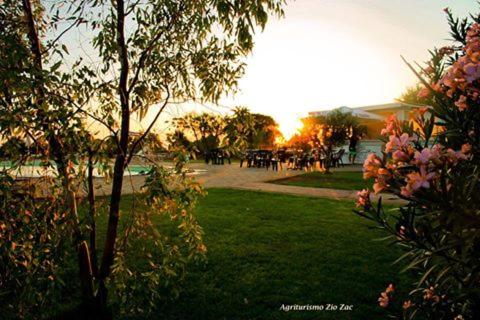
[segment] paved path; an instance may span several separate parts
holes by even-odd
[[[305,171],[293,170],[282,170],[275,172],[270,170],[254,168],[240,168],[238,163],[222,165],[206,165],[202,163],[193,163],[188,166],[198,171],[196,178],[205,188],[230,188],[266,192],[272,192],[312,197],[330,198],[340,200],[355,200],[357,197],[356,190],[343,190],[282,185],[266,182],[268,181],[290,177],[305,173]],[[132,193],[133,190],[139,191],[144,182],[144,177],[140,176],[125,177],[123,189],[124,194]],[[97,195],[106,195],[110,193],[111,184],[103,182],[103,179],[96,179],[97,191]],[[384,203],[399,204],[403,201],[391,195],[383,194],[382,197]],[[361,166],[347,166],[342,168],[336,169],[336,171],[361,171]],[[374,200],[378,200],[378,196],[373,196]]]
[[[325,188],[318,188],[282,185],[270,183],[253,183],[242,186],[235,186],[234,188],[264,192],[272,192],[311,197],[329,198],[339,200],[351,200],[353,201],[357,199],[357,190],[344,190]],[[392,195],[386,194],[382,194],[379,196],[373,194],[372,199],[375,203],[381,195],[383,203],[394,204],[403,204],[404,201]]]
[[[205,188],[230,188],[255,191],[280,193],[303,196],[314,197],[328,198],[340,200],[353,200],[357,199],[356,190],[343,190],[294,186],[276,184],[267,182],[273,180],[291,177],[305,173],[305,171],[295,170],[281,170],[277,172],[270,170],[255,168],[240,168],[238,163],[234,163],[230,165],[206,165],[203,163],[193,163],[188,166],[196,171],[195,177]],[[134,192],[139,192],[145,181],[145,176],[125,176],[122,191],[123,194],[130,194]],[[105,196],[110,194],[111,190],[111,181],[107,181],[102,178],[94,178],[96,196]],[[35,179],[28,182],[34,184],[39,196],[50,190],[48,182],[43,183],[41,180]],[[403,203],[403,201],[391,195],[385,194],[382,196],[384,203],[390,203],[394,204]],[[348,166],[334,170],[336,171],[344,171],[361,170],[360,166]],[[375,195],[374,200],[379,199]]]

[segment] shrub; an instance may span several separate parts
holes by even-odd
[[[403,314],[405,318],[424,317],[430,319],[480,319],[480,204],[478,200],[480,165],[480,19],[472,16],[472,21],[455,19],[447,8],[446,10],[455,45],[432,51],[432,60],[419,72],[407,63],[419,78],[423,86],[420,95],[429,101],[431,106],[418,109],[409,123],[402,123],[392,116],[386,121],[386,127],[382,132],[386,143],[385,160],[371,153],[364,164],[364,178],[375,178],[374,192],[388,191],[405,200],[405,204],[388,213],[383,207],[381,197],[377,204],[371,202],[369,189],[359,193],[358,205],[361,209],[357,213],[376,222],[391,234],[390,239],[405,249],[405,254],[398,259],[408,262],[405,269],[414,271],[419,277],[415,287],[410,294],[410,300],[403,303]],[[385,290],[379,299],[380,306],[395,309],[391,302],[393,290]]]

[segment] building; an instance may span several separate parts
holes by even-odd
[[[309,112],[309,116],[316,116],[325,115],[332,111],[337,109],[346,113],[351,113],[359,119],[359,124],[366,127],[366,135],[359,142],[357,146],[357,152],[356,163],[363,163],[363,162],[368,154],[373,152],[381,156],[382,152],[383,142],[379,139],[381,130],[385,127],[385,121],[390,115],[395,114],[400,121],[409,120],[409,115],[413,110],[418,108],[418,106],[399,102],[385,104],[364,106],[355,108],[351,108],[344,106],[330,110]],[[348,144],[341,148],[347,150],[343,159],[342,159],[344,163],[348,163]]]

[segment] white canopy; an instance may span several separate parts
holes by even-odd
[[[315,112],[310,112],[311,115],[315,116],[326,115],[332,111],[334,110],[338,110],[342,112],[343,113],[351,113],[352,115],[361,119],[380,120],[384,120],[384,117],[381,116],[376,114],[359,109],[355,108],[350,108],[345,106],[341,106],[343,107],[336,108],[332,110],[328,110]]]

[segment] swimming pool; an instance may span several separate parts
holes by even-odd
[[[27,163],[17,168],[11,172],[15,176],[21,178],[32,178],[43,177],[47,176],[52,177],[56,175],[55,165],[48,167],[41,165],[40,161],[36,160]],[[151,168],[150,166],[140,165],[132,165],[134,164],[128,166],[124,173],[124,176],[129,176],[146,175]],[[0,161],[0,170],[9,170],[12,166],[12,161]],[[96,165],[93,172],[94,177],[104,177],[103,170]],[[196,175],[201,173],[206,170],[193,170],[187,173],[189,175]],[[166,166],[166,168],[173,168],[173,166]]]

